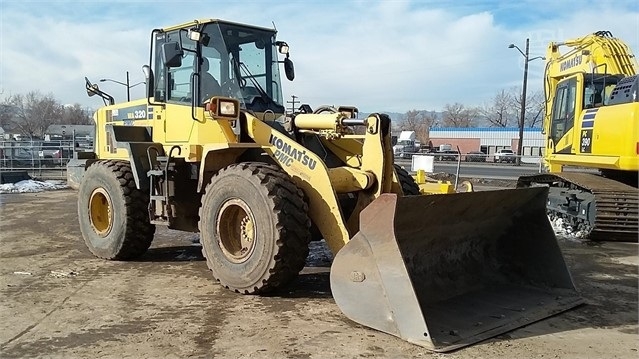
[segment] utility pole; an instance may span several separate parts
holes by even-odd
[[[126,82],[122,82],[115,80],[107,78],[100,79],[100,82],[105,82],[107,81],[116,83],[125,86],[127,89],[127,102],[131,101],[130,90],[131,88],[146,82],[144,81],[143,81],[136,83],[132,85],[130,84],[129,71],[126,71]]]
[[[529,38],[526,38],[525,52],[521,51],[516,45],[512,44],[509,45],[508,48],[516,48],[524,57],[524,71],[522,95],[521,106],[521,110],[519,122],[519,144],[517,150],[517,156],[516,163],[518,166],[521,165],[521,161],[523,148],[523,135],[525,115],[526,98],[527,88],[528,67],[528,63],[536,59],[540,59],[545,60],[545,57],[537,56],[533,58],[529,58]]]
[[[292,115],[295,111],[296,107],[295,104],[300,102],[295,100],[298,98],[298,97],[294,95],[291,95],[292,99],[291,101],[287,101],[287,103],[291,104],[291,108],[290,112]]]
[[[127,96],[127,102],[130,102],[130,88],[129,75],[129,71],[126,71],[126,78]]]
[[[521,165],[521,161],[523,146],[523,134],[524,126],[527,90],[527,77],[528,73],[529,53],[529,38],[527,38],[525,48],[525,59],[524,70],[523,85],[521,107],[521,111],[519,127],[519,143],[517,151],[517,166]]]

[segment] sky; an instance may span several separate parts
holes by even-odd
[[[148,62],[151,30],[202,18],[216,18],[278,29],[278,39],[290,44],[290,55],[295,64],[296,79],[292,82],[283,79],[283,92],[286,102],[293,96],[315,108],[321,105],[354,105],[364,112],[405,112],[413,109],[440,111],[446,104],[457,102],[470,106],[485,104],[500,90],[522,88],[524,58],[517,50],[507,48],[512,42],[524,51],[526,38],[530,38],[530,58],[544,55],[548,42],[583,36],[601,30],[608,30],[628,44],[634,53],[639,55],[639,5],[636,0],[598,1],[545,0],[369,1],[330,0],[248,1],[147,0],[127,1],[52,1],[0,0],[0,97],[36,90],[44,94],[53,94],[63,105],[77,103],[94,109],[102,105],[100,98],[87,96],[84,87],[85,76],[115,97],[117,102],[126,101],[126,87],[112,82],[98,82],[102,77],[124,82],[129,71],[131,85],[143,81],[142,66]],[[529,91],[542,90],[543,61],[536,60],[529,63]],[[144,84],[131,88],[131,98],[144,97]]]

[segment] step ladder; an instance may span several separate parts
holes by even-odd
[[[150,166],[150,170],[146,172],[149,179],[150,202],[148,208],[150,223],[165,225],[170,227],[176,217],[173,190],[171,183],[174,179],[175,175],[176,159],[172,156],[175,149],[179,155],[181,151],[179,146],[173,146],[169,152],[168,156],[160,155],[156,148],[148,147],[147,152]],[[154,156],[151,152],[155,152]]]

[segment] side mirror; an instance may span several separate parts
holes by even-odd
[[[88,96],[91,97],[99,93],[99,88],[97,84],[92,84],[88,78],[86,76],[85,79],[85,86],[87,93]]]
[[[147,98],[154,97],[154,77],[153,72],[151,69],[148,65],[144,65],[142,68],[145,77],[146,89]]]
[[[97,95],[102,98],[105,104],[112,105],[115,103],[113,97],[105,93],[100,90],[97,84],[92,84],[89,79],[85,76],[85,88],[89,97],[91,97],[95,95]]]
[[[295,76],[294,70],[294,66],[292,60],[291,61],[288,57],[284,59],[284,68],[286,76],[289,81],[293,81]]]
[[[97,84],[94,84],[90,86],[92,87],[87,88],[87,93],[89,97],[91,97],[95,95],[99,92],[99,88]]]
[[[166,68],[176,67],[180,67],[182,64],[182,57],[184,53],[178,42],[171,42],[162,44],[161,49],[161,57],[164,64]]]

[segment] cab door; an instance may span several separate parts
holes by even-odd
[[[555,94],[551,117],[550,136],[553,145],[551,149],[553,153],[564,154],[575,154],[575,146],[579,146],[579,143],[574,143],[574,128],[577,104],[577,77],[572,77],[559,83]]]
[[[177,31],[168,32],[165,36],[165,42],[176,42],[181,43],[184,54],[182,58],[182,63],[180,67],[173,67],[163,70],[166,80],[163,85],[166,87],[165,96],[166,105],[163,118],[164,124],[164,141],[167,143],[184,143],[189,141],[192,132],[196,123],[192,118],[192,104],[191,99],[193,95],[192,86],[193,77],[192,75],[195,71],[196,47],[196,43],[188,38],[185,31]]]

